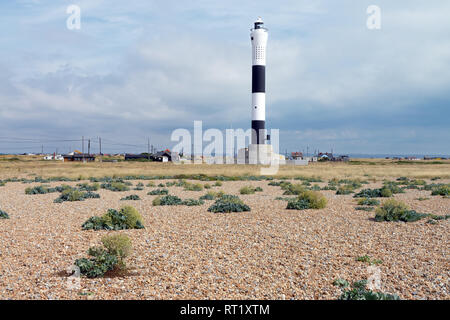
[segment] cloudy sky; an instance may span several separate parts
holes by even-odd
[[[40,151],[42,144],[48,153],[58,147],[62,152],[81,147],[81,136],[92,139],[92,150],[97,151],[97,137],[102,137],[104,152],[126,151],[131,152],[146,151],[147,138],[158,148],[174,146],[169,137],[175,128],[193,129],[193,120],[203,120],[203,128],[249,128],[251,120],[251,49],[249,30],[256,17],[261,16],[269,29],[267,61],[267,127],[280,129],[280,150],[333,150],[338,153],[450,154],[450,2],[439,0],[357,0],[222,1],[128,0],[16,0],[0,2],[0,152]],[[81,9],[81,30],[69,30],[66,25],[67,7],[76,3]],[[366,25],[368,6],[373,4],[381,7],[381,30],[369,30]]]

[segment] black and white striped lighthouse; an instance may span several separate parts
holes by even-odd
[[[265,78],[266,56],[266,49],[268,36],[268,32],[261,18],[258,18],[254,24],[254,28],[251,29],[252,57],[252,144],[260,145],[261,144],[265,144],[266,137],[265,130]]]

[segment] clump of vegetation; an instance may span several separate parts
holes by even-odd
[[[338,300],[400,300],[398,295],[379,292],[375,292],[371,290],[367,289],[367,280],[362,280],[353,282],[350,288],[348,282],[342,279],[339,279],[332,283],[339,286],[344,290]]]
[[[25,189],[25,194],[29,195],[40,194],[45,194],[53,192],[56,192],[57,190],[50,188],[49,187],[44,185],[39,185],[41,186],[29,187]]]
[[[140,200],[142,199],[138,196],[140,195],[133,194],[131,195],[129,195],[121,199],[122,200]]]
[[[182,205],[191,206],[203,205],[204,203],[204,201],[200,199],[201,200],[191,199],[186,199],[182,201]]]
[[[112,235],[103,237],[102,240],[103,247],[91,247],[88,251],[89,258],[83,258],[75,260],[75,265],[80,268],[80,273],[89,278],[95,278],[104,276],[106,272],[113,270],[117,267],[121,269],[126,269],[125,259],[131,251],[131,240],[125,235]]]
[[[249,211],[251,210],[249,206],[244,203],[239,197],[232,195],[223,195],[215,201],[215,203],[210,207],[208,209],[209,212],[219,213],[240,212]]]
[[[449,196],[450,194],[450,185],[441,185],[433,189],[431,195],[433,196],[438,195],[445,196]]]
[[[220,181],[216,181],[213,186],[215,187],[219,187],[223,185],[224,184]]]
[[[84,201],[85,199],[92,198],[100,198],[100,195],[96,193],[90,192],[83,192],[77,189],[67,189],[62,192],[58,198],[53,201],[56,203],[61,203],[67,201],[71,202],[74,201]]]
[[[153,190],[147,193],[147,195],[168,195],[169,191],[168,189],[156,189],[154,190]]]
[[[1,210],[0,211],[0,219],[7,219],[11,218],[9,216],[5,211]]]
[[[371,256],[365,255],[364,256],[360,256],[356,258],[356,261],[368,263],[371,265],[377,265],[382,263],[382,260],[378,259],[373,259],[369,257]]]
[[[128,206],[124,206],[118,211],[114,209],[109,209],[106,214],[100,217],[96,216],[89,218],[82,226],[82,230],[112,230],[135,229],[140,229],[144,228],[142,222],[142,218],[140,214],[134,207]]]
[[[118,192],[129,191],[129,187],[125,183],[121,182],[111,182],[109,183],[105,183],[101,184],[101,188],[109,190],[114,192]]]
[[[304,186],[301,184],[294,184],[289,183],[285,184],[282,184],[280,185],[283,191],[284,190],[286,191],[282,194],[285,195],[299,195],[305,192],[306,190],[305,186]]]
[[[141,182],[139,182],[134,189],[135,190],[139,191],[144,190],[144,184]]]
[[[364,189],[353,196],[356,198],[369,198],[386,197],[390,197],[392,196],[392,192],[389,188],[385,187],[377,189]]]
[[[375,209],[374,207],[366,206],[359,206],[355,207],[355,210],[363,211],[367,211],[369,212],[374,210]]]
[[[394,199],[392,199],[384,202],[381,208],[377,208],[376,213],[375,220],[379,222],[382,221],[395,221],[412,222],[417,221],[429,215],[426,214],[418,213],[413,210],[409,210],[408,206],[402,202]]]
[[[213,200],[220,197],[224,195],[224,192],[222,191],[217,192],[213,191],[208,191],[207,193],[199,198],[201,200]]]
[[[421,201],[429,200],[431,198],[423,197],[418,197],[420,198],[416,198],[416,200]]]
[[[310,209],[320,209],[325,208],[327,203],[327,199],[323,195],[318,192],[314,191],[304,190],[298,197],[293,200],[289,200],[287,205],[287,209],[301,210]]]
[[[343,185],[338,188],[336,192],[336,195],[346,195],[350,194],[354,192],[354,188],[350,185]]]
[[[81,191],[90,191],[90,192],[99,190],[100,186],[99,183],[94,183],[91,185],[90,185],[87,183],[80,183],[82,184],[77,184],[78,189]]]
[[[201,191],[205,188],[204,187],[202,184],[198,183],[192,183],[186,182],[184,185],[184,190],[187,191]]]
[[[358,206],[359,205],[371,206],[375,206],[380,204],[380,201],[376,199],[370,198],[362,198],[357,201]]]
[[[152,203],[154,207],[155,206],[163,206],[178,205],[182,205],[183,202],[182,199],[176,196],[172,195],[165,195],[167,196],[159,197],[155,198]]]
[[[259,187],[245,186],[240,189],[240,194],[254,194],[255,192],[259,192],[263,191],[263,189]]]
[[[147,187],[155,187],[155,183],[152,181],[150,181],[147,185]]]
[[[206,189],[211,189],[211,185],[207,183],[202,186]]]
[[[296,200],[298,198],[296,197],[276,197],[275,200],[288,201],[292,200]]]

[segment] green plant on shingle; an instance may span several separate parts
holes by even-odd
[[[199,198],[199,200],[213,200],[220,197],[224,195],[224,192],[222,191],[217,192],[215,191],[208,191],[207,193]]]
[[[336,192],[336,195],[346,195],[350,194],[354,192],[354,188],[350,185],[343,185],[338,188]]]
[[[203,205],[204,203],[204,201],[202,200],[190,199],[186,199],[182,201],[182,205],[191,206]]]
[[[282,194],[285,195],[299,195],[305,192],[306,190],[306,188],[301,184],[292,184],[288,183],[290,184],[281,185],[282,189],[286,191]]]
[[[207,183],[202,186],[206,189],[211,189],[211,185]]]
[[[56,199],[53,201],[56,203],[60,203],[66,201],[71,201],[69,202],[76,201],[83,201],[85,200],[83,192],[75,189],[70,189],[72,190],[66,190],[62,192],[60,196]]]
[[[431,195],[433,196],[437,195],[446,196],[450,195],[450,185],[441,185],[433,189]]]
[[[94,183],[91,185],[90,185],[87,183],[79,183],[81,184],[77,184],[77,188],[81,191],[97,191],[100,187],[99,183]]]
[[[304,190],[295,200],[289,200],[287,205],[287,209],[301,210],[308,209],[321,209],[326,207],[327,201],[323,195],[318,192],[314,191]]]
[[[147,193],[147,195],[168,195],[169,191],[168,189],[156,189],[154,190],[153,190]]]
[[[77,259],[74,264],[79,268],[81,274],[89,278],[95,278],[104,276],[109,271],[119,268],[123,270],[126,268],[125,260],[130,254],[132,246],[131,241],[127,235],[119,234],[117,235],[103,236],[102,241],[103,247],[99,246],[89,248],[88,252],[89,258],[85,258]]]
[[[367,284],[367,280],[361,280],[352,283],[351,288],[347,290],[345,290],[349,286],[340,286],[343,290],[342,294],[339,298],[339,300],[400,300],[398,295],[379,292],[375,292],[366,288]]]
[[[147,185],[147,187],[155,187],[155,183],[152,181],[150,181]]]
[[[140,195],[133,194],[131,195],[129,195],[121,199],[122,200],[140,200],[142,199],[138,196]]]
[[[186,183],[184,186],[184,190],[187,191],[201,191],[205,188],[204,187],[202,184],[198,183],[192,184],[194,183]]]
[[[105,183],[101,184],[101,188],[109,190],[115,192],[119,192],[128,191],[129,189],[129,188],[126,183],[120,182],[112,182],[108,183]]]
[[[77,259],[74,264],[80,269],[80,273],[85,276],[89,278],[95,278],[102,277],[107,272],[113,270],[118,263],[118,258],[114,255],[109,253],[105,248],[99,247],[91,247],[88,251],[89,258],[85,258]]]
[[[219,187],[223,185],[221,181],[216,181],[213,186],[215,187]]]
[[[134,190],[141,191],[139,190],[144,190],[144,184],[141,182],[139,182],[134,189]]]
[[[0,219],[7,219],[11,218],[9,216],[5,211],[1,210],[0,211]]]
[[[115,255],[118,259],[118,266],[122,269],[126,268],[125,260],[127,256],[128,257],[131,252],[132,247],[132,243],[128,236],[124,234],[118,234],[116,235],[111,235],[102,237],[101,241],[104,246],[107,250],[109,254]]]
[[[173,195],[165,195],[167,196],[158,197],[154,199],[152,203],[154,207],[155,206],[165,206],[178,205],[182,205],[183,200],[178,197]]]
[[[360,256],[356,258],[356,261],[367,263],[371,265],[377,265],[382,263],[382,260],[378,259],[371,259],[370,256],[366,255],[362,256]]]
[[[381,207],[377,208],[376,212],[375,221],[395,221],[412,222],[417,221],[430,215],[426,214],[418,213],[417,212],[408,208],[407,205],[400,201],[393,199],[385,201]]]
[[[338,286],[342,288],[345,288],[349,286],[349,284],[347,280],[340,278],[337,279],[333,281],[333,285]]]
[[[41,186],[29,187],[25,189],[25,194],[29,195],[40,194],[46,194],[50,192],[51,191],[48,186],[40,185]],[[54,190],[53,192],[55,192]]]
[[[252,210],[250,208],[250,207],[245,204],[239,197],[232,195],[223,195],[215,201],[215,203],[210,207],[208,209],[209,212],[220,213],[241,212],[248,211]]]
[[[114,209],[109,209],[106,214],[100,217],[96,216],[89,218],[82,226],[82,230],[112,230],[135,229],[140,229],[144,228],[142,222],[142,218],[138,211],[134,208],[130,206],[124,206],[118,211]]]

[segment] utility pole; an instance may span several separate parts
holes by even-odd
[[[90,139],[88,139],[88,155],[90,155]]]
[[[100,162],[102,162],[102,150],[101,137],[99,137],[99,148],[100,158]]]
[[[148,144],[147,142],[148,152],[147,151],[148,154],[148,160],[150,160],[150,140],[148,137]]]
[[[82,136],[82,154],[83,164],[85,162],[84,157],[84,136]]]
[[[45,153],[43,151],[44,146],[42,144],[41,147],[41,154]]]

